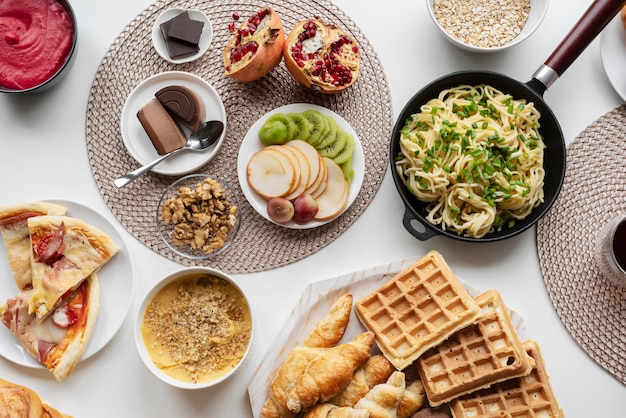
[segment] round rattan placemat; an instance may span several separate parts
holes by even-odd
[[[149,248],[166,257],[184,265],[199,264],[209,265],[231,273],[255,272],[282,266],[304,258],[331,243],[361,215],[376,193],[383,179],[388,161],[388,148],[393,122],[393,114],[389,87],[382,65],[365,35],[345,13],[329,1],[317,0],[302,2],[294,0],[268,1],[205,0],[201,1],[156,1],[128,24],[112,44],[99,65],[89,95],[86,119],[86,136],[88,156],[95,182],[108,207],[126,229]],[[208,260],[194,261],[180,257],[167,248],[158,235],[156,227],[156,207],[162,192],[175,178],[148,173],[119,191],[113,184],[113,178],[137,168],[137,164],[124,148],[119,127],[121,111],[127,97],[135,86],[151,75],[170,70],[186,71],[200,76],[212,85],[221,97],[227,113],[227,131],[224,143],[216,157],[196,172],[210,173],[227,181],[235,187],[241,202],[243,221],[239,234],[227,251]],[[342,216],[323,226],[304,230],[293,230],[274,225],[257,213],[246,200],[239,186],[236,167],[239,147],[250,126],[270,110],[291,103],[313,103],[335,111],[353,127],[362,142],[365,156],[365,174],[362,187],[354,202]],[[240,83],[223,76],[222,50],[231,35],[227,25],[233,21],[233,11],[248,17],[266,5],[278,11],[287,33],[300,20],[316,16],[345,29],[354,35],[359,43],[362,61],[358,81],[351,87],[339,95],[319,95],[301,86],[290,76],[283,63],[262,79],[252,83]],[[173,7],[200,10],[210,18],[214,33],[211,48],[195,62],[177,65],[169,63],[158,55],[151,43],[152,25],[161,12]]]
[[[603,276],[594,256],[596,234],[606,222],[626,209],[626,105],[622,105],[599,118],[581,132],[568,147],[566,176],[559,197],[550,211],[537,225],[537,244],[540,265],[547,290],[557,313],[571,335],[588,355],[621,382],[626,384],[626,288],[619,287]]]

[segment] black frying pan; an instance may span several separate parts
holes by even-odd
[[[543,93],[574,61],[620,10],[626,4],[626,0],[596,0],[589,8],[561,43],[527,83],[522,83],[502,74],[485,71],[463,71],[450,74],[433,81],[414,95],[401,112],[394,127],[390,145],[390,161],[394,182],[405,205],[403,225],[413,236],[420,240],[426,240],[436,235],[442,235],[459,240],[474,242],[491,242],[511,237],[525,231],[537,222],[550,208],[558,196],[564,180],[566,164],[566,147],[561,128],[555,116],[543,99]],[[443,230],[440,226],[430,224],[426,219],[425,202],[420,201],[407,190],[395,168],[395,158],[400,152],[400,132],[406,121],[411,115],[420,111],[420,107],[430,100],[437,97],[441,91],[462,84],[472,85],[487,84],[511,95],[516,99],[525,99],[529,102],[534,102],[536,108],[541,112],[540,131],[546,145],[544,157],[544,202],[532,211],[525,220],[516,222],[515,226],[490,233],[479,239],[461,236],[452,231]],[[415,222],[421,224],[423,228],[415,227]]]

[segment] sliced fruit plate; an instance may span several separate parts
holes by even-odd
[[[270,222],[293,229],[306,229],[326,224],[344,213],[356,198],[363,182],[365,165],[362,145],[355,131],[341,116],[329,109],[313,104],[298,103],[280,107],[269,112],[254,123],[243,139],[238,157],[237,168],[240,185],[246,198],[254,209]]]

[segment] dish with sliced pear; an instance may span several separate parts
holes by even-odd
[[[297,229],[312,228],[328,223],[342,214],[352,204],[361,187],[364,175],[364,158],[362,146],[356,133],[344,119],[331,110],[313,104],[292,104],[273,110],[253,124],[242,143],[238,158],[238,174],[241,187],[247,200],[264,218],[278,225]]]

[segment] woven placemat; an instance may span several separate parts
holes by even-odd
[[[540,265],[547,290],[558,315],[576,342],[599,364],[621,382],[626,384],[626,289],[616,285],[603,276],[594,256],[596,235],[609,220],[626,209],[626,105],[622,105],[599,118],[581,132],[568,147],[566,176],[559,197],[550,211],[537,225],[537,243]]]
[[[382,65],[365,35],[345,13],[329,1],[317,0],[302,2],[294,0],[268,1],[159,1],[152,4],[128,24],[110,47],[100,64],[91,87],[86,116],[86,136],[88,157],[96,184],[108,207],[130,233],[155,252],[184,265],[206,265],[232,273],[254,272],[279,267],[299,260],[325,247],[355,222],[373,198],[383,179],[388,162],[388,151],[393,121],[390,91]],[[161,240],[156,229],[156,207],[162,192],[176,178],[149,173],[119,191],[113,184],[112,179],[139,167],[124,147],[119,126],[122,108],[127,97],[135,86],[151,75],[172,70],[186,71],[201,77],[212,85],[221,97],[226,110],[228,127],[224,143],[216,157],[196,172],[216,175],[234,185],[242,206],[243,223],[236,240],[225,252],[209,260],[199,261],[183,258],[169,250]],[[365,160],[365,173],[362,187],[354,202],[342,216],[323,226],[304,230],[293,230],[274,225],[257,213],[246,200],[239,185],[236,167],[239,147],[250,126],[267,112],[289,103],[313,103],[335,111],[353,127],[362,142]],[[317,16],[352,33],[359,43],[362,59],[359,77],[356,83],[343,93],[336,95],[317,94],[301,86],[291,77],[283,63],[262,79],[252,83],[239,83],[223,75],[222,50],[231,35],[227,25],[233,21],[233,11],[248,17],[265,6],[270,6],[279,13],[287,33],[302,19]],[[210,49],[197,61],[179,65],[169,63],[160,57],[152,46],[151,35],[153,23],[162,12],[173,7],[203,11],[211,19],[214,35]]]

